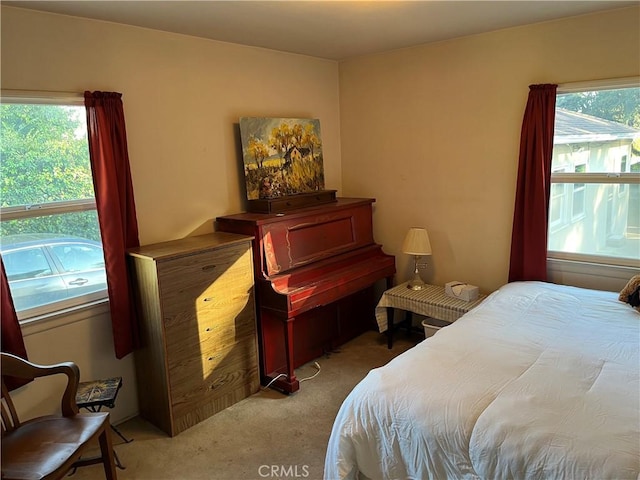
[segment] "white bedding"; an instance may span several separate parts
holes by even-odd
[[[325,480],[358,478],[359,472],[371,479],[595,479],[640,479],[640,313],[616,299],[618,294],[536,282],[521,282],[505,285],[468,314],[381,368],[372,370],[346,398],[335,420],[325,460]]]

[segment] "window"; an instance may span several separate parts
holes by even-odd
[[[3,93],[1,107],[0,154],[0,251],[3,258],[11,292],[19,319],[23,320],[106,298],[106,277],[89,158],[85,108],[82,98],[28,98]]]
[[[620,173],[626,173],[627,171],[627,155],[623,155],[621,161],[620,169]],[[627,184],[622,184],[620,185],[619,186],[619,194],[623,196],[626,192],[626,190]]]
[[[572,213],[572,221],[578,220],[585,215],[585,183],[574,183],[573,186]],[[586,164],[581,164],[574,167],[574,173],[586,173]]]
[[[560,225],[563,220],[563,208],[566,203],[565,194],[565,185],[561,183],[551,183],[549,218],[549,225],[553,227]],[[561,168],[556,170],[556,174],[565,170]]]
[[[636,172],[640,171],[640,87],[637,82],[611,82],[604,84],[559,86],[557,98],[549,216],[548,257],[553,258],[586,261],[611,265],[640,266],[640,175]]]

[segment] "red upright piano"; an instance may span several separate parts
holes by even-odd
[[[395,269],[395,257],[383,253],[381,245],[374,243],[372,228],[372,205],[375,199],[338,198],[336,202],[279,213],[243,213],[216,218],[216,230],[254,236],[253,252],[255,272],[261,371],[261,382],[288,393],[297,391],[300,387],[294,369],[302,364],[319,357],[374,326],[375,293],[374,284],[385,278],[387,288],[391,287]]]

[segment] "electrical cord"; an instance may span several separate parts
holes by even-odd
[[[308,377],[299,380],[299,382],[310,380],[314,378],[319,374],[321,370],[321,366],[318,362],[314,362],[314,366],[317,368],[317,372],[314,374]],[[280,378],[282,377],[286,377],[287,375],[283,373],[281,373],[271,380],[266,386],[262,387],[262,390],[266,390],[268,388],[276,381]]]
[[[282,377],[286,377],[287,375],[283,373],[281,373],[271,380],[267,385],[262,388],[262,390],[266,390],[268,388],[277,380]]]
[[[299,382],[301,382],[315,378],[320,372],[321,371],[321,367],[318,362],[314,362],[314,366],[317,368],[317,372],[314,374],[310,376],[299,380]]]

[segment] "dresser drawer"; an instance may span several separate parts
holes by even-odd
[[[172,360],[178,362],[193,357],[199,353],[211,348],[211,345],[228,345],[248,337],[254,338],[256,332],[255,319],[255,310],[253,304],[253,298],[251,295],[242,310],[235,310],[230,313],[222,314],[217,307],[213,307],[204,315],[193,316],[190,320],[174,324],[165,330],[167,354]]]
[[[226,272],[215,282],[205,288],[177,290],[167,293],[162,300],[162,309],[163,321],[167,327],[187,321],[193,316],[203,317],[214,311],[225,312],[241,311],[248,302],[249,297],[253,298],[253,285],[251,272],[244,271],[242,275],[232,275]]]
[[[169,367],[169,373],[171,397],[171,404],[177,417],[198,404],[209,402],[213,398],[244,384],[258,382],[257,352],[255,339],[247,338],[219,350],[203,351],[201,356],[176,363],[171,363]]]
[[[186,324],[190,325],[196,322],[201,325],[206,323],[207,325],[216,318],[233,316],[237,315],[249,306],[254,304],[254,298],[253,289],[249,286],[244,286],[241,290],[228,285],[225,287],[221,286],[212,288],[208,291],[206,296],[198,298],[192,298],[172,297],[174,301],[169,300],[163,301],[163,320],[165,328],[169,330],[180,327]]]
[[[161,295],[165,306],[172,306],[179,302],[210,298],[206,301],[215,301],[223,296],[225,291],[246,287],[245,293],[254,281],[251,269],[251,250],[245,245],[233,245],[221,249],[173,259],[159,264],[158,269],[158,279]]]

